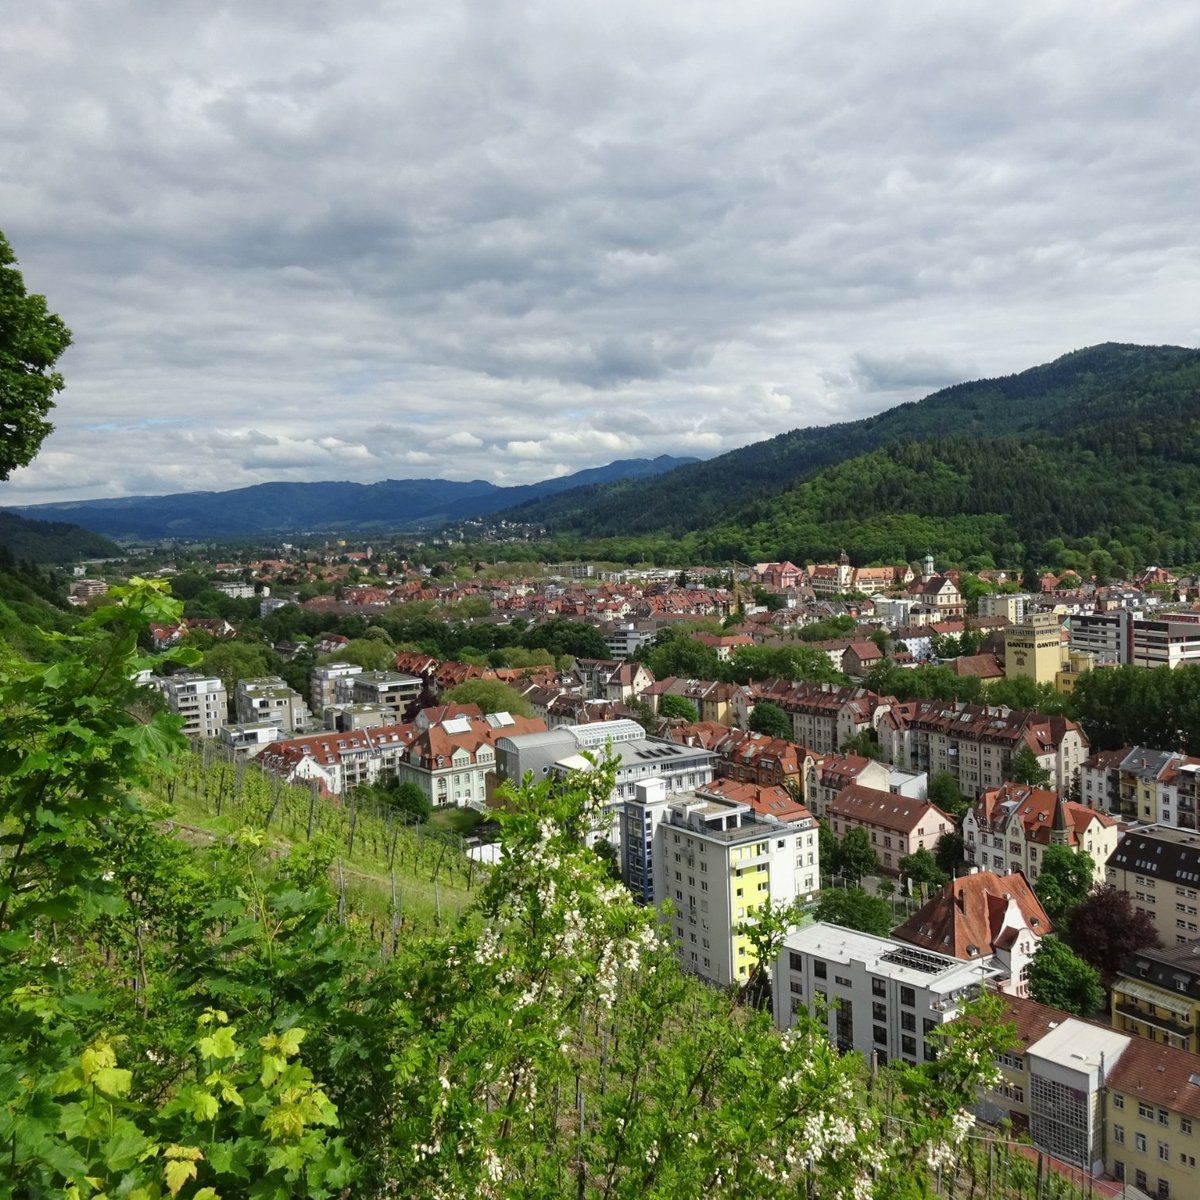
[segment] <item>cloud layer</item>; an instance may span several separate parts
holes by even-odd
[[[0,45],[0,219],[32,290],[43,292],[75,332],[54,432],[37,461],[0,488],[0,503],[234,487],[258,481],[433,476],[521,483],[636,454],[713,454],[796,426],[858,417],[962,379],[1017,370],[1105,339],[1197,345],[1200,90],[1194,68],[1200,8],[1116,3],[912,4],[496,0],[418,5],[401,2],[118,0],[92,5],[49,0],[22,8]]]

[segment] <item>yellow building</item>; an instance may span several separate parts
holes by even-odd
[[[1005,643],[1005,678],[1025,677],[1032,678],[1035,682],[1055,684],[1057,677],[1066,664],[1066,654],[1062,637],[1062,625],[1059,617],[1052,613],[1032,613],[1024,621],[1008,632]]]
[[[1078,679],[1096,668],[1095,655],[1089,651],[1069,651],[1065,665],[1057,672],[1054,682],[1056,690],[1064,694],[1068,694],[1074,691]]]
[[[1158,948],[1142,950],[1127,957],[1113,986],[1111,1005],[1112,1023],[1114,1028],[1192,1053],[1200,1053],[1200,940]],[[1189,908],[1195,918],[1197,900],[1181,897],[1176,907],[1185,911]]]
[[[1107,1074],[1107,1093],[1105,1165],[1108,1174],[1162,1200],[1192,1200],[1198,1193],[1197,1158],[1200,1154],[1200,1056],[1137,1037],[1116,1061]]]

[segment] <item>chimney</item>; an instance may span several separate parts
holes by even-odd
[[[965,889],[961,888],[958,891],[958,902],[960,910],[965,912]]]

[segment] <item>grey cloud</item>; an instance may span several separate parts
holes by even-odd
[[[0,54],[0,214],[29,281],[75,329],[54,433],[36,464],[14,476],[0,503],[174,487],[193,476],[216,488],[268,479],[431,474],[521,482],[606,461],[609,434],[642,453],[718,452],[802,423],[848,419],[973,374],[1011,372],[1100,339],[1196,342],[1193,296],[1200,265],[1192,210],[1200,164],[1191,150],[1200,106],[1189,50],[1200,34],[1200,13],[1187,6],[991,6],[792,4],[759,0],[735,7],[586,0],[567,6],[509,0],[424,6],[119,1],[102,7],[47,0],[10,22]]]

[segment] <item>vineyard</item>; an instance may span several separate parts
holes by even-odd
[[[481,884],[481,867],[467,856],[461,835],[433,825],[413,824],[411,818],[374,798],[354,791],[343,797],[321,796],[315,787],[288,784],[251,761],[235,760],[212,743],[197,743],[179,761],[173,773],[154,776],[154,796],[171,807],[174,831],[185,840],[207,842],[245,827],[260,832],[280,855],[293,844],[323,842],[333,853],[330,882],[338,895],[339,913],[344,921],[364,927],[387,955],[401,935],[454,923],[471,903],[473,890]]]

